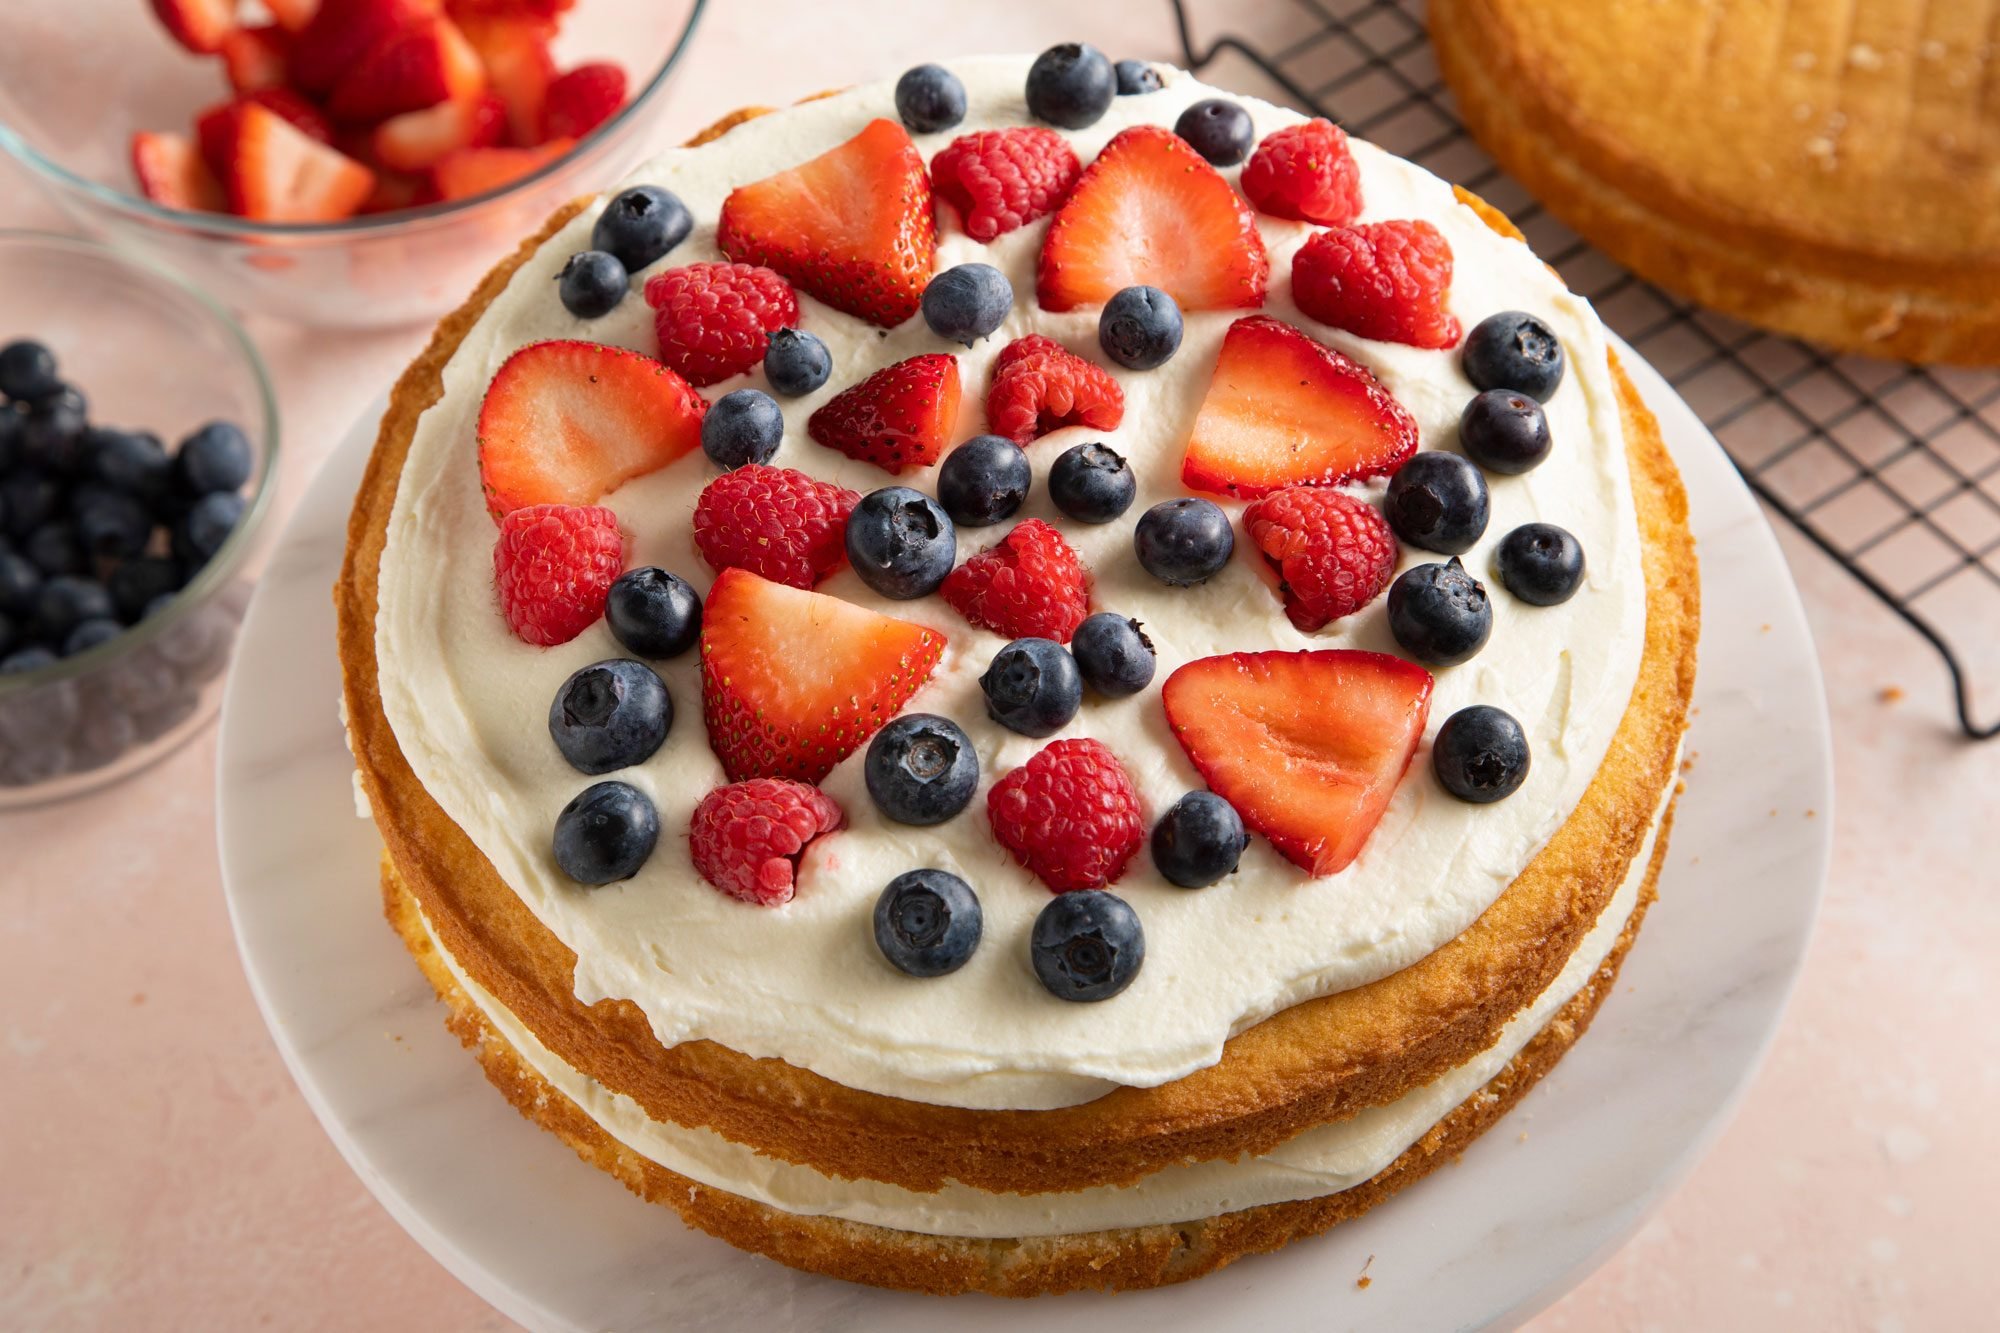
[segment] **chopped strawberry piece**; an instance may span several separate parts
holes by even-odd
[[[440,197],[447,200],[461,199],[503,189],[566,155],[574,145],[570,140],[555,140],[534,148],[475,147],[459,150],[447,155],[433,170],[433,183]]]
[[[1260,211],[1273,216],[1337,227],[1351,223],[1362,211],[1359,168],[1351,152],[1345,132],[1326,119],[1316,119],[1276,130],[1264,139],[1243,169],[1239,182],[1244,193]]]
[[[1183,310],[1253,308],[1263,305],[1270,264],[1251,209],[1222,176],[1183,140],[1164,127],[1141,125],[1120,132],[1085,171],[1051,223],[1041,251],[1036,289],[1041,306],[1053,312],[1103,304],[1120,289],[1140,284],[1158,287],[1173,297]]]
[[[506,103],[512,145],[521,148],[535,147],[542,141],[547,93],[557,74],[549,45],[555,28],[548,18],[531,15],[463,16],[461,29],[484,63],[491,87]]]
[[[264,4],[281,29],[288,33],[296,34],[304,30],[311,22],[321,4],[321,0],[264,0]],[[338,0],[327,0],[331,3],[338,3]]]
[[[990,630],[1006,638],[1039,637],[1067,644],[1089,613],[1090,578],[1076,553],[1057,529],[1037,518],[1022,521],[998,544],[969,558],[947,577],[940,590],[945,600],[973,624]]]
[[[549,86],[544,105],[544,138],[583,138],[615,115],[626,103],[627,77],[623,68],[613,64],[600,62],[579,66],[560,75]]]
[[[292,85],[308,95],[326,97],[378,45],[405,28],[439,13],[438,0],[322,0],[308,22],[297,32],[290,63]]]
[[[1103,887],[1118,880],[1144,839],[1145,829],[1136,788],[1115,755],[1097,739],[1055,740],[996,782],[988,794],[987,812],[996,840],[1055,893]]]
[[[195,211],[224,211],[227,205],[221,186],[203,160],[195,144],[183,135],[139,131],[132,136],[131,151],[134,170],[144,197],[167,208]]]
[[[807,590],[836,570],[845,560],[844,532],[848,517],[860,497],[858,493],[790,469],[752,464],[722,474],[705,487],[696,503],[693,519],[694,544],[713,568],[744,568],[776,583]]]
[[[1162,689],[1168,725],[1209,787],[1235,807],[1248,827],[1266,837],[1280,853],[1316,877],[1334,874],[1355,861],[1380,821],[1423,736],[1434,680],[1424,669],[1386,654],[1348,650],[1230,654],[1191,661],[1172,673]]]
[[[1395,571],[1400,548],[1387,522],[1373,506],[1337,490],[1319,486],[1296,486],[1275,492],[1251,504],[1243,515],[1244,531],[1278,576],[1279,589],[1289,619],[1298,629],[1311,633],[1368,605],[1386,589]]]
[[[1448,242],[1432,223],[1422,220],[1396,220],[1336,228],[1315,234],[1293,257],[1293,295],[1301,311],[1319,321],[1362,337],[1432,349],[1446,349],[1458,344],[1462,326],[1447,306],[1454,260]]]
[[[795,872],[800,857],[816,839],[841,828],[845,817],[837,804],[813,785],[779,778],[753,778],[711,791],[697,804],[690,821],[690,853],[698,875],[729,897],[758,906],[780,906],[794,898]]]
[[[444,102],[436,106],[391,117],[375,127],[370,138],[370,149],[380,165],[396,171],[413,173],[427,170],[461,149],[497,146],[506,133],[506,106],[496,94],[486,93],[469,99]]]
[[[214,54],[221,50],[226,40],[236,27],[235,0],[152,0],[153,11],[177,43],[194,54]]]
[[[503,615],[516,636],[531,645],[546,647],[569,642],[601,618],[610,587],[624,569],[625,540],[613,511],[599,506],[533,505],[512,511],[502,521],[495,549],[495,584]]]
[[[1082,425],[1098,430],[1114,430],[1122,421],[1124,401],[1121,388],[1109,372],[1042,335],[1027,335],[1005,348],[997,359],[986,402],[989,430],[1023,445],[1061,428]]]
[[[203,125],[203,153],[224,163],[220,171],[232,213],[255,220],[278,222],[334,222],[354,215],[374,189],[374,172],[305,133],[254,97],[241,100],[213,125]]]
[[[667,270],[648,280],[643,293],[654,310],[661,360],[701,388],[754,369],[762,360],[772,331],[797,324],[800,312],[791,286],[773,270],[746,264],[698,263]]]
[[[529,19],[542,22],[553,22],[574,7],[576,0],[445,0],[447,12],[456,20],[462,22],[479,19]]]
[[[385,169],[376,171],[376,180],[374,188],[359,210],[364,215],[393,212],[436,202],[437,196],[428,176]]]
[[[964,231],[975,240],[985,242],[1051,213],[1065,201],[1081,172],[1081,165],[1065,137],[1040,125],[963,134],[937,153],[930,166],[935,191],[958,211]]]
[[[1413,418],[1366,368],[1290,326],[1266,315],[1238,319],[1226,333],[1213,377],[1193,427],[1183,465],[1182,480],[1193,489],[1250,499],[1293,484],[1332,483],[1392,474],[1418,447],[1418,428]]]
[[[317,142],[330,145],[335,137],[332,125],[316,106],[288,87],[258,90],[209,108],[199,115],[195,123],[197,139],[205,162],[219,178],[226,178],[231,171],[244,108],[254,105],[274,113]]]
[[[222,42],[221,53],[230,87],[239,94],[256,92],[281,87],[286,84],[289,37],[283,28],[274,24],[236,29]]]
[[[470,101],[486,88],[486,71],[476,51],[449,19],[434,17],[411,24],[374,47],[341,79],[328,106],[335,118],[352,122],[371,122],[450,101]]]
[[[808,420],[808,434],[813,440],[857,460],[873,463],[894,474],[912,467],[927,467],[936,462],[955,427],[962,389],[955,355],[933,353],[919,355],[877,371],[865,380],[846,389],[816,410]]]

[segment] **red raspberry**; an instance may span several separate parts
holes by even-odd
[[[788,779],[754,778],[712,790],[697,804],[689,823],[690,850],[694,866],[703,879],[728,896],[759,906],[780,906],[794,897],[794,873],[800,856],[816,838],[839,829],[845,821],[840,806],[814,786]]]
[[[545,648],[570,641],[601,617],[610,587],[623,570],[625,542],[615,514],[605,507],[544,504],[514,509],[502,518],[494,556],[496,586],[503,614],[518,638]]]
[[[765,267],[728,263],[697,263],[665,271],[646,282],[644,299],[654,308],[661,360],[695,386],[704,387],[748,371],[762,361],[771,331],[797,324],[799,312],[794,290],[780,275]]]
[[[1038,519],[1027,519],[1015,527],[999,544],[971,557],[948,576],[941,588],[943,598],[969,621],[1009,638],[1041,637],[1067,644],[1089,612],[1089,578],[1074,550],[1054,527]]]
[[[1262,141],[1240,175],[1240,189],[1259,210],[1269,215],[1331,226],[1347,226],[1361,213],[1362,203],[1359,172],[1343,130],[1323,118],[1276,130]]]
[[[1093,738],[1055,740],[1001,779],[990,790],[986,809],[995,838],[1055,893],[1102,887],[1117,880],[1144,838],[1144,827],[1138,795],[1126,771],[1108,748]]]
[[[1363,337],[1434,349],[1451,348],[1460,340],[1460,323],[1446,308],[1454,259],[1448,242],[1430,222],[1419,220],[1396,220],[1337,228],[1316,234],[1296,253],[1293,263],[1294,298],[1302,312],[1321,322]]]
[[[1123,419],[1123,395],[1118,383],[1107,371],[1042,335],[1028,335],[1007,346],[996,359],[986,402],[989,429],[1023,445],[1065,426],[1082,425],[1101,430],[1114,430]]]
[[[958,210],[966,234],[983,243],[1055,211],[1067,198],[1082,170],[1078,159],[1062,135],[1041,126],[971,133],[958,137],[935,156],[931,164],[932,188]]]
[[[1400,547],[1387,523],[1374,507],[1340,491],[1318,486],[1293,486],[1271,494],[1251,504],[1242,517],[1249,540],[1278,574],[1287,616],[1298,629],[1311,633],[1366,606],[1384,591],[1394,574]]]
[[[808,590],[838,567],[844,559],[844,532],[848,515],[860,497],[855,491],[817,480],[796,470],[753,464],[722,474],[703,488],[693,515],[693,540],[705,559],[715,569],[744,568],[774,582]]]

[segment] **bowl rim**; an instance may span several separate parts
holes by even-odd
[[[386,233],[397,228],[445,220],[538,185],[563,168],[608,142],[613,134],[630,126],[642,111],[657,99],[687,50],[709,0],[686,0],[690,8],[667,54],[646,84],[610,119],[579,140],[571,150],[507,184],[465,198],[333,222],[258,222],[223,213],[167,208],[130,191],[120,190],[75,172],[40,151],[4,120],[0,120],[0,146],[32,171],[109,209],[185,231],[230,238],[348,239]]]

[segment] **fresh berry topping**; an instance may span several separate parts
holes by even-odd
[[[1012,516],[1024,502],[1032,482],[1032,469],[1025,452],[1011,440],[999,435],[979,435],[963,443],[944,458],[936,482],[940,502],[956,524],[971,527],[991,526]]]
[[[1123,419],[1124,405],[1122,390],[1108,371],[1076,355],[1046,336],[1035,334],[1016,340],[997,357],[985,407],[990,430],[1023,445],[1064,427],[1081,425],[1100,430],[1114,430]]]
[[[496,586],[502,613],[517,637],[530,644],[545,647],[569,642],[602,616],[609,589],[624,567],[625,540],[613,511],[601,507],[542,504],[513,509],[502,518],[495,553]]]
[[[1234,807],[1246,825],[1315,877],[1335,874],[1356,859],[1379,821],[1422,739],[1434,681],[1423,669],[1385,654],[1347,650],[1231,654],[1190,661],[1167,678],[1162,697],[1170,727],[1209,787]]]
[[[1418,449],[1418,428],[1414,419],[1367,368],[1288,325],[1263,315],[1237,320],[1226,334],[1212,379],[1190,436],[1181,477],[1190,488],[1251,499],[1289,485],[1333,483],[1391,474]]]
[[[1148,62],[1135,59],[1120,59],[1114,66],[1117,96],[1141,95],[1160,90],[1164,85],[1157,68]]]
[[[941,870],[927,868],[905,872],[891,881],[878,899],[873,916],[873,935],[885,959],[900,971],[915,978],[946,975],[964,965],[979,944],[984,924],[978,898],[962,878]]]
[[[1122,764],[1100,740],[1084,738],[1053,741],[995,783],[988,793],[988,816],[996,838],[1015,858],[1056,893],[1099,888],[1118,879],[1145,836],[1138,795]]]
[[[1367,338],[1433,349],[1451,348],[1460,341],[1460,322],[1447,308],[1454,263],[1449,243],[1428,220],[1398,220],[1339,227],[1316,233],[1293,257],[1293,296],[1301,311],[1324,324]]]
[[[1029,111],[1034,117],[1068,129],[1083,129],[1097,122],[1108,108],[1116,92],[1116,77],[1110,60],[1089,44],[1073,43],[1051,47],[1040,54],[1032,64],[1024,88]]]
[[[818,443],[860,461],[874,463],[892,474],[935,464],[956,424],[960,399],[960,376],[955,356],[931,352],[886,367],[844,390],[814,412],[808,422],[808,435]]]
[[[1142,966],[1145,954],[1144,932],[1136,912],[1120,897],[1097,889],[1063,894],[1045,906],[1035,921],[1030,938],[1030,960],[1042,985],[1056,998],[1072,1002],[1094,1002],[1110,999],[1128,987]]]
[[[1070,447],[1059,456],[1049,470],[1048,487],[1051,500],[1064,515],[1081,522],[1097,525],[1115,520],[1128,510],[1136,497],[1136,477],[1123,456],[1102,443],[1091,442]]]
[[[944,582],[956,558],[955,529],[944,509],[927,495],[907,487],[887,487],[870,493],[856,504],[845,525],[844,548],[857,576],[874,591],[895,600],[909,600],[928,595]]]
[[[497,516],[529,504],[587,505],[632,479],[666,466],[699,446],[705,403],[682,378],[655,360],[624,349],[578,341],[550,341],[524,346],[503,364],[486,392],[477,427],[481,477],[490,508]]]
[[[849,514],[860,497],[855,492],[790,469],[751,464],[719,476],[702,490],[693,514],[693,541],[712,568],[743,568],[772,581],[798,588],[810,588],[838,568],[844,558],[843,536]]]
[[[1581,585],[1585,570],[1585,554],[1576,536],[1555,525],[1537,522],[1516,527],[1501,540],[1495,555],[1496,568],[1503,585],[1519,600],[1538,606],[1558,605],[1570,599]]]
[[[214,150],[227,163],[221,174],[231,212],[248,219],[275,222],[321,222],[342,220],[353,215],[374,189],[374,172],[313,138],[264,105],[247,101],[238,103],[219,133]]]
[[[1168,293],[1184,311],[1261,307],[1269,275],[1269,261],[1250,206],[1184,140],[1162,127],[1141,125],[1120,132],[1085,171],[1051,223],[1040,254],[1036,295],[1045,310],[1062,311],[1105,303],[1126,286],[1152,285]]]
[[[791,901],[795,893],[795,874],[799,859],[815,840],[842,827],[843,813],[830,797],[805,783],[775,778],[751,778],[712,791],[697,804],[690,821],[690,851],[697,874],[725,895],[753,905],[777,907]]]
[[[937,336],[969,346],[998,329],[1013,307],[1013,291],[1006,277],[996,268],[982,263],[967,263],[952,268],[932,278],[924,290],[921,307],[926,323]]]
[[[1134,549],[1141,566],[1159,580],[1173,586],[1191,586],[1204,581],[1225,567],[1234,549],[1234,536],[1227,513],[1208,500],[1185,497],[1157,504],[1143,514],[1134,529]]]
[[[732,780],[764,776],[816,782],[878,730],[930,678],[944,646],[944,637],[928,628],[868,611],[823,594],[789,588],[732,568],[719,574],[704,609],[701,648],[704,714],[710,745]]]
[[[1045,638],[1028,637],[1015,640],[1000,651],[979,680],[989,718],[1018,734],[1039,738],[1050,736],[1073,720],[1081,705],[1082,679],[1075,658],[1059,644]]]
[[[55,396],[64,388],[55,356],[43,343],[19,338],[0,349],[0,394],[16,403],[33,403]]]
[[[219,492],[201,497],[191,505],[176,531],[180,554],[196,563],[205,563],[217,553],[242,520],[246,502],[239,493]]]
[[[577,883],[594,886],[632,878],[644,865],[657,845],[660,819],[652,800],[636,787],[610,779],[590,786],[567,804],[557,818],[552,850],[560,870]]]
[[[1155,287],[1138,285],[1119,290],[1106,304],[1099,319],[1099,342],[1108,357],[1131,370],[1151,370],[1169,361],[1181,345],[1184,329],[1183,316],[1171,296]]]
[[[751,370],[764,358],[770,332],[797,322],[800,313],[791,285],[770,269],[747,264],[699,263],[668,270],[645,283],[645,300],[654,308],[661,360],[699,388]]]
[[[487,76],[478,54],[454,23],[441,16],[430,16],[408,24],[368,50],[367,54],[342,77],[326,106],[334,119],[349,123],[371,123],[445,102],[472,100],[485,90]]]
[[[556,67],[549,43],[554,31],[553,14],[513,12],[473,15],[461,2],[454,7],[464,33],[479,54],[493,89],[505,103],[511,139],[516,145],[532,145],[541,141],[548,92],[556,77]],[[323,0],[325,8],[339,8],[343,0]],[[406,0],[427,5],[433,0]],[[596,243],[593,248],[612,248]],[[627,265],[635,273],[639,266]]]
[[[438,7],[432,0],[323,0],[296,38],[288,64],[292,82],[302,93],[321,98],[334,92],[336,86],[378,46],[389,42],[402,30],[435,15]]]
[[[1019,523],[1000,543],[970,558],[944,581],[943,597],[971,623],[1010,638],[1042,637],[1066,644],[1088,613],[1089,578],[1074,550],[1054,527],[1036,518]]]
[[[1210,791],[1192,791],[1181,797],[1155,825],[1150,839],[1154,865],[1167,880],[1183,888],[1203,888],[1234,872],[1248,840],[1241,817],[1230,803]]]
[[[1475,396],[1463,411],[1459,426],[1460,446],[1471,460],[1486,470],[1505,475],[1517,475],[1532,470],[1547,458],[1553,444],[1543,407],[1531,396],[1511,389],[1489,389]]]
[[[1432,450],[1417,453],[1394,474],[1384,498],[1384,511],[1392,529],[1408,544],[1450,556],[1464,553],[1477,543],[1488,525],[1490,514],[1489,493],[1481,470],[1461,455]]]
[[[1328,226],[1345,226],[1353,222],[1363,209],[1359,172],[1343,130],[1323,118],[1275,130],[1261,142],[1241,174],[1240,185],[1247,198],[1264,214]]]
[[[711,461],[725,470],[767,463],[782,443],[784,424],[781,410],[771,397],[755,389],[739,389],[725,395],[711,406],[703,419],[700,434],[703,449]]]
[[[376,127],[368,141],[378,163],[395,172],[420,172],[432,169],[452,154],[464,149],[493,147],[502,143],[506,130],[506,108],[499,98],[489,95],[448,102],[389,118]]]
[[[51,521],[42,525],[29,534],[23,546],[24,554],[43,574],[52,577],[83,574],[89,561],[72,524],[66,521]]]
[[[915,314],[935,262],[936,234],[930,185],[922,159],[901,125],[878,118],[845,143],[797,167],[734,190],[722,204],[716,243],[732,260],[772,267],[806,292],[834,308],[888,329]]]
[[[1514,793],[1527,778],[1531,764],[1530,747],[1521,724],[1509,713],[1488,705],[1474,705],[1452,714],[1439,729],[1432,750],[1432,767],[1441,785],[1461,800],[1481,805],[1496,802]]]
[[[978,756],[968,736],[954,722],[932,713],[903,714],[886,725],[871,741],[864,762],[864,780],[871,797],[886,818],[905,825],[928,826],[944,822],[963,810],[976,792],[980,771]]]
[[[551,736],[566,761],[579,772],[595,776],[640,763],[653,755],[664,741],[673,721],[673,704],[660,678],[642,663],[628,659],[611,659],[578,670],[567,679],[550,706],[548,722]]]
[[[1399,556],[1398,544],[1385,519],[1368,503],[1327,487],[1292,487],[1263,497],[1247,508],[1242,518],[1247,538],[1275,572],[1288,618],[1297,629],[1311,633],[1368,605],[1389,585]]]
[[[1074,151],[1059,133],[1037,126],[975,132],[959,137],[936,155],[930,167],[936,192],[957,210],[965,233],[983,243],[1051,213],[1067,199],[1082,170]]]
[[[1553,331],[1539,319],[1525,312],[1509,311],[1486,317],[1468,334],[1461,355],[1461,366],[1468,380],[1479,390],[1509,389],[1546,403],[1562,382],[1565,366],[1563,347]]]
[[[1155,649],[1138,621],[1108,611],[1090,615],[1076,631],[1070,646],[1083,680],[1101,695],[1112,698],[1125,697],[1142,691],[1153,679],[1157,663]]]
[[[642,567],[625,572],[614,581],[605,600],[605,619],[613,635],[627,650],[647,659],[662,660],[676,657],[694,646],[700,633],[702,609],[700,597],[684,579],[657,567]]]
[[[1174,132],[1210,163],[1219,167],[1232,166],[1245,161],[1255,141],[1255,129],[1248,111],[1235,101],[1221,98],[1199,100],[1187,108],[1176,121]]]
[[[97,581],[76,574],[57,574],[41,584],[35,596],[31,618],[43,637],[56,644],[62,644],[71,632],[86,621],[101,619],[115,619],[115,608],[107,589]]]
[[[963,119],[967,108],[966,90],[958,77],[937,64],[922,64],[903,72],[895,87],[894,100],[899,118],[913,134],[939,133],[956,125]]]
[[[153,11],[177,43],[192,53],[206,55],[221,51],[230,35],[236,30],[236,6],[233,0],[152,0]]]
[[[549,85],[543,108],[543,138],[548,139],[568,138],[581,139],[608,121],[622,109],[626,101],[627,77],[623,67],[607,62],[595,62],[573,68],[559,76]]]
[[[1414,567],[1397,578],[1391,586],[1387,601],[1388,625],[1399,646],[1413,658],[1429,666],[1453,666],[1470,659],[1486,644],[1492,629],[1492,610],[1485,588],[1464,569],[1455,555],[1446,564],[1430,563]]]
[[[464,199],[505,189],[566,155],[573,146],[573,140],[550,140],[533,148],[521,149],[502,147],[467,148],[448,154],[433,171],[431,179],[439,198],[450,200]]]
[[[135,176],[144,197],[164,207],[189,211],[223,211],[228,206],[224,191],[195,144],[183,135],[142,131],[133,134],[130,149]]]
[[[795,328],[780,328],[770,333],[763,363],[766,376],[774,392],[787,397],[797,397],[812,393],[824,385],[830,376],[832,367],[831,355],[824,342],[811,333]]]
[[[174,460],[175,479],[186,494],[198,496],[220,491],[237,491],[249,482],[253,468],[254,452],[249,440],[240,427],[226,421],[212,421],[201,426],[180,441]]]
[[[154,522],[145,505],[137,498],[121,493],[80,489],[72,493],[71,506],[77,537],[88,557],[97,560],[125,560],[141,555],[151,538]]]
[[[657,186],[642,185],[627,189],[609,202],[593,227],[591,247],[615,255],[630,273],[637,273],[659,260],[681,243],[692,229],[692,216],[677,195]]]
[[[583,251],[570,256],[558,276],[559,296],[565,308],[579,319],[595,319],[607,314],[623,301],[629,290],[629,275],[616,257],[602,251]]]

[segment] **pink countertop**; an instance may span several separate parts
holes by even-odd
[[[70,805],[0,818],[0,1328],[509,1328],[425,1254],[373,1200],[323,1136],[271,1046],[240,972],[221,896],[212,828],[213,732],[138,779]],[[1992,844],[2000,750],[1956,741],[1937,657],[1843,572],[1780,524],[1824,663],[1839,760],[1834,867],[1816,942],[1770,1061],[1720,1142],[1639,1236],[1532,1326],[1537,1330],[1716,1329],[1914,1330],[1986,1327],[2000,1298],[1989,1201],[2000,1194],[1990,1117],[2000,1106],[2000,981],[1989,958],[2000,938],[2000,884]],[[1032,49],[1075,36],[1122,55],[1175,55],[1164,3],[1013,0],[940,36],[936,0],[848,6],[721,0],[672,93],[663,143],[750,99],[779,100],[964,51]],[[421,342],[423,331],[333,336],[261,322],[252,328],[279,382],[287,442],[283,498],[295,498],[328,448]],[[55,226],[57,220],[10,164],[0,163],[0,226]]]

